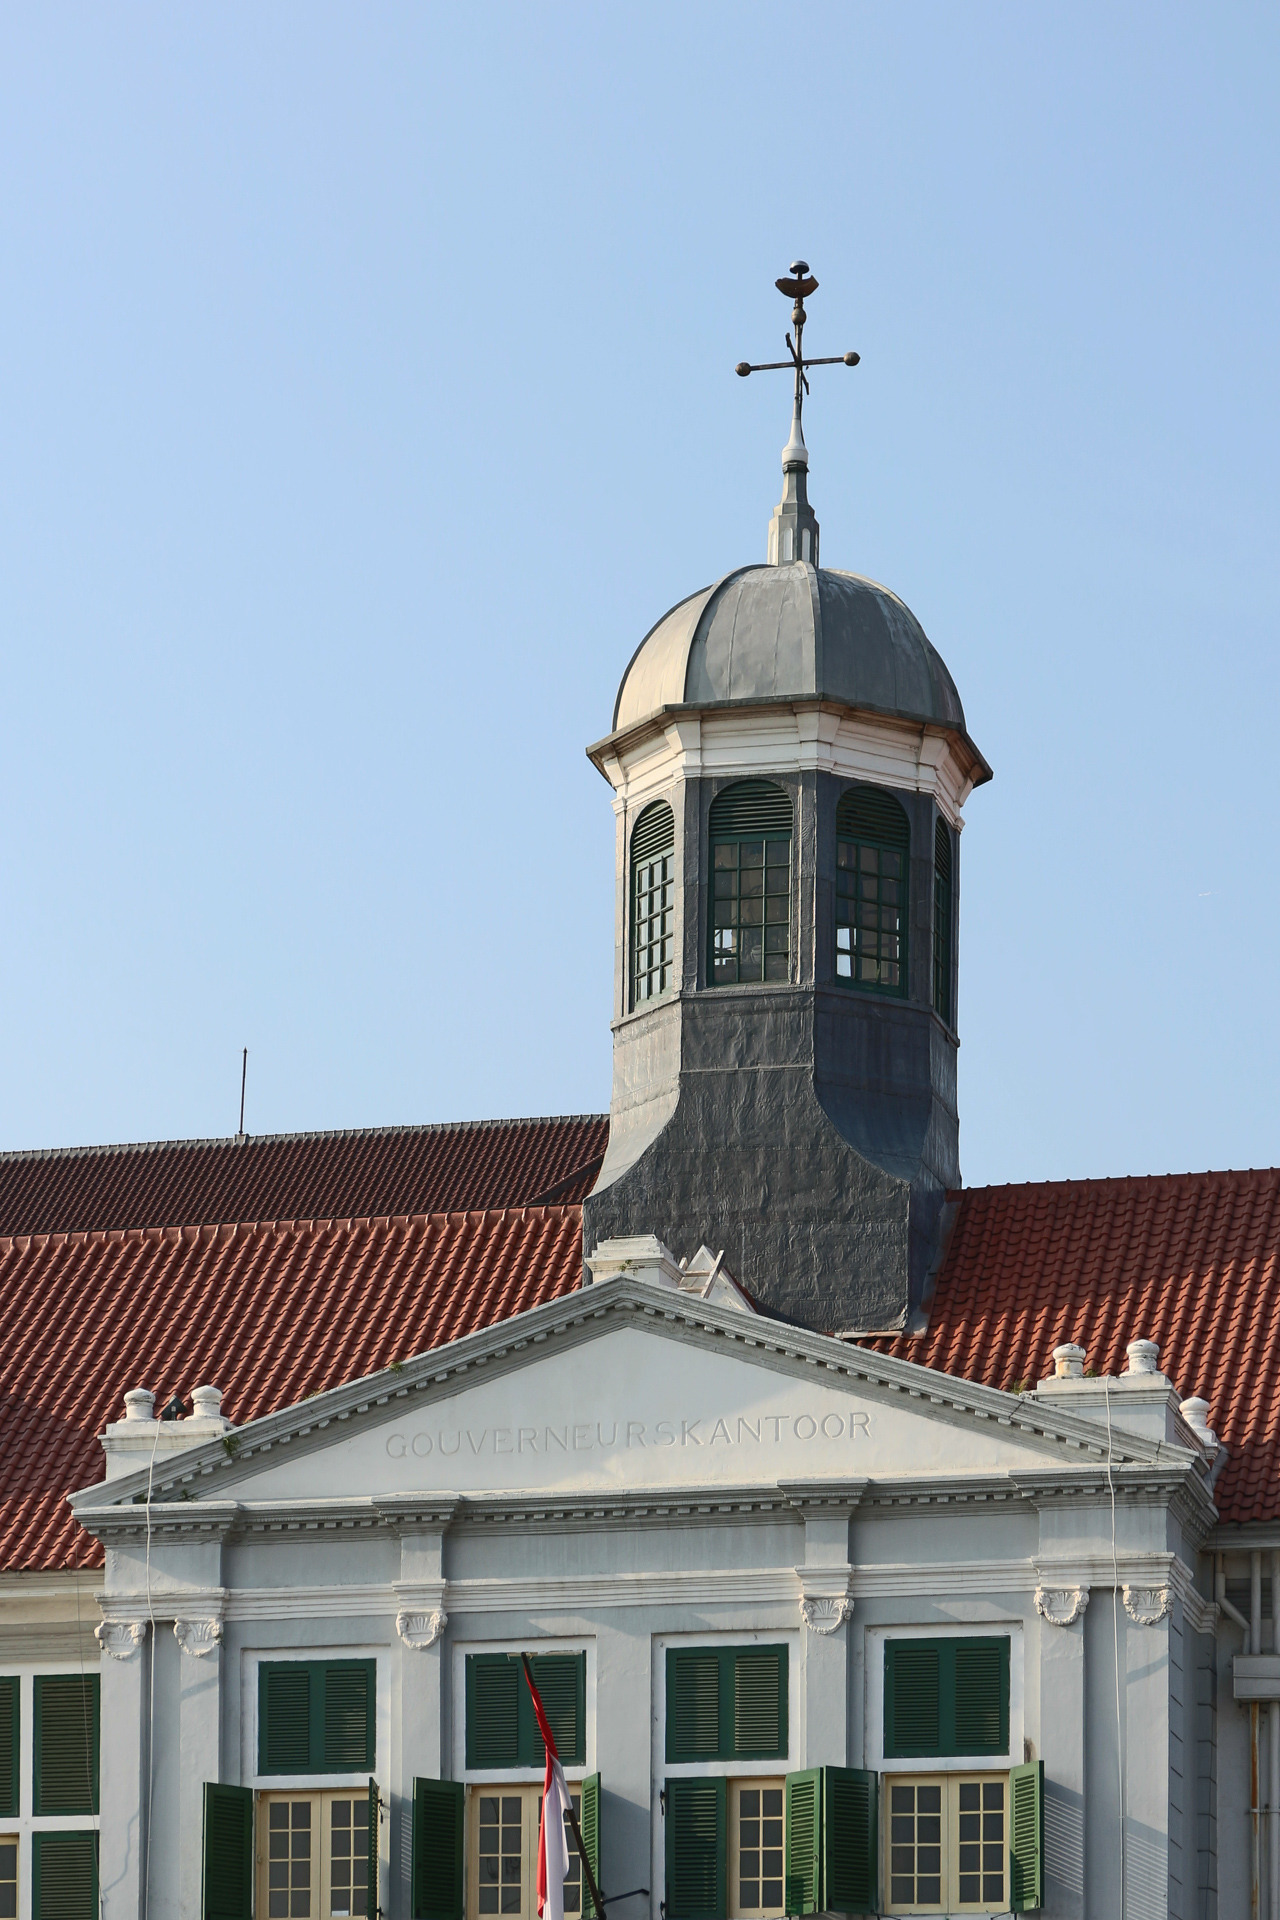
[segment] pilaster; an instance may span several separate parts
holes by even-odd
[[[139,1920],[143,1903],[142,1865],[147,1838],[143,1832],[145,1797],[147,1685],[154,1651],[151,1633],[145,1629],[140,1636],[127,1635],[137,1649],[131,1656],[106,1658],[101,1664],[99,1869],[101,1897],[101,1920]],[[116,1642],[123,1648],[124,1636],[114,1635]]]
[[[866,1483],[846,1483],[838,1488],[820,1483],[786,1483],[780,1489],[805,1520],[804,1563],[795,1569],[800,1589],[800,1615],[804,1629],[801,1660],[801,1756],[794,1764],[805,1766],[849,1764],[849,1621],[852,1616],[850,1542],[851,1519]]]

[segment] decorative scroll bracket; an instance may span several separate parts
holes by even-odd
[[[102,1620],[94,1630],[95,1637],[103,1651],[113,1658],[122,1661],[132,1658],[139,1650],[146,1635],[148,1623],[144,1621]]]
[[[396,1627],[400,1638],[407,1646],[416,1651],[423,1651],[431,1647],[441,1638],[448,1621],[448,1616],[441,1608],[428,1611],[399,1611],[396,1618]]]
[[[1090,1591],[1089,1586],[1053,1587],[1038,1586],[1035,1593],[1035,1606],[1038,1613],[1049,1623],[1059,1627],[1069,1627],[1081,1616],[1089,1603]]]
[[[220,1646],[223,1636],[223,1625],[219,1618],[209,1616],[190,1619],[176,1618],[173,1625],[174,1636],[183,1652],[197,1658],[203,1658]]]
[[[1127,1614],[1134,1623],[1143,1626],[1156,1626],[1169,1615],[1172,1601],[1171,1589],[1167,1586],[1133,1586],[1126,1584],[1123,1588],[1123,1603]]]

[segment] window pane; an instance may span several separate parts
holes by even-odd
[[[843,839],[839,841],[836,910],[836,974],[838,979],[851,980],[864,988],[900,996],[905,993],[905,957],[906,901],[905,862],[899,852],[870,843]]]
[[[742,840],[717,843],[713,849],[716,888],[713,917],[712,962],[714,983],[723,985],[789,978],[789,908],[790,840]],[[767,944],[761,945],[760,928],[770,928]]]

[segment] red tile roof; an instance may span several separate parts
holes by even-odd
[[[225,1388],[223,1410],[237,1425],[571,1291],[582,1280],[581,1208],[573,1205],[442,1215],[231,1226],[200,1226],[0,1239],[0,1567],[7,1571],[100,1565],[101,1549],[74,1523],[64,1495],[101,1478],[104,1462],[98,1438],[108,1420],[122,1418],[121,1392],[137,1384],[157,1390],[158,1405],[205,1382]]]
[[[1087,1368],[1103,1373],[1123,1370],[1127,1341],[1144,1336],[1160,1343],[1160,1365],[1184,1398],[1199,1394],[1211,1403],[1210,1423],[1231,1454],[1214,1490],[1223,1522],[1271,1521],[1280,1510],[1280,1169],[994,1187],[963,1192],[925,1335],[866,1343],[950,1374],[1006,1389],[1050,1375],[1053,1346],[1071,1341],[1087,1349]]]
[[[608,1117],[595,1115],[175,1142],[0,1154],[0,1235],[272,1220],[447,1212],[578,1201],[590,1191],[608,1140]]]

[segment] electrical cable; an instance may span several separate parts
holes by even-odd
[[[152,1827],[154,1760],[155,1657],[156,1651],[155,1619],[152,1601],[151,1566],[152,1524],[151,1505],[154,1463],[158,1446],[160,1420],[157,1416],[148,1473],[146,1504],[146,1593],[150,1627],[149,1646],[149,1714],[147,1764],[147,1819],[144,1851],[143,1920],[149,1920],[150,1842]]]
[[[1109,1376],[1103,1376],[1108,1438],[1107,1473],[1111,1513],[1111,1552],[1113,1571],[1113,1636],[1114,1646],[1120,1848],[1120,1920],[1125,1920],[1125,1817],[1123,1733],[1121,1706],[1119,1634],[1118,1618],[1120,1597],[1117,1550],[1116,1496],[1112,1467],[1113,1443],[1109,1395]]]

